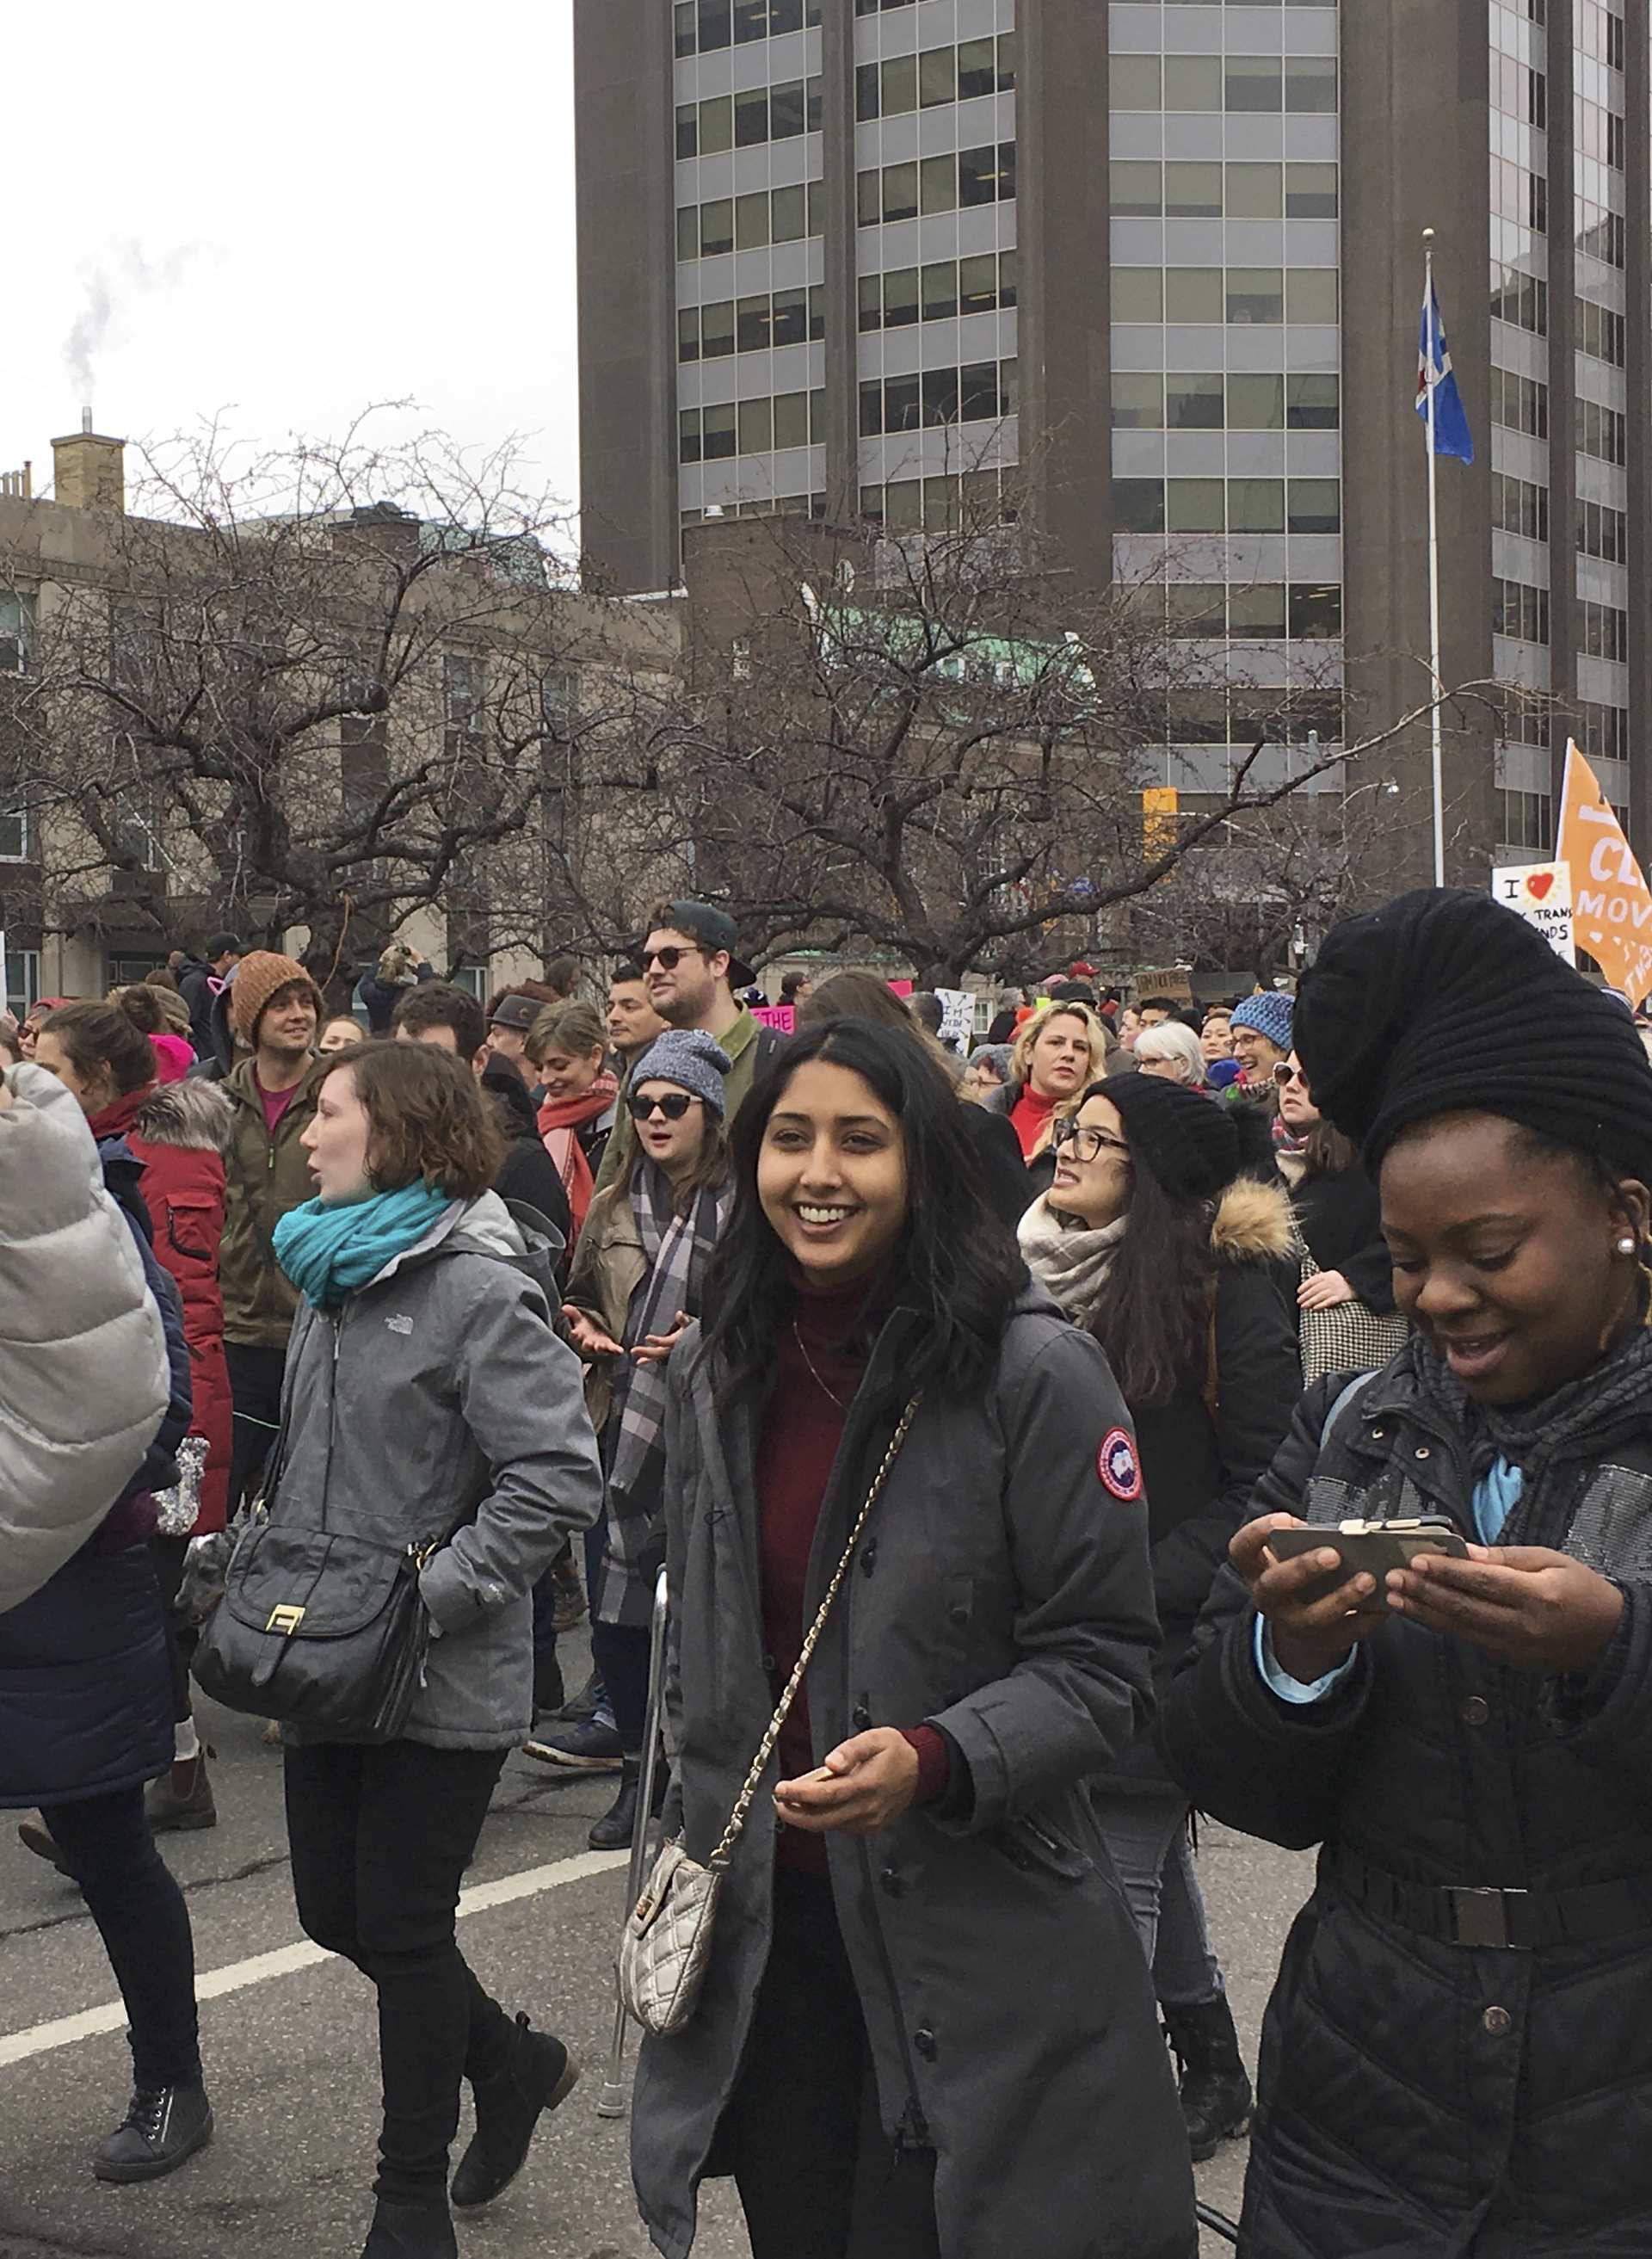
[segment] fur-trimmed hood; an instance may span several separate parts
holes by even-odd
[[[1212,1228],[1212,1249],[1220,1261],[1230,1264],[1289,1258],[1293,1249],[1294,1238],[1292,1211],[1285,1189],[1243,1176],[1235,1180],[1221,1195]]]
[[[217,1085],[200,1080],[187,1080],[158,1087],[145,1102],[132,1123],[132,1134],[157,1145],[228,1153],[233,1117],[231,1108]]]

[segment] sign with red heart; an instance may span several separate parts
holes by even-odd
[[[1567,965],[1575,965],[1573,899],[1570,867],[1563,862],[1526,866],[1506,866],[1494,869],[1491,876],[1493,897],[1537,929]]]

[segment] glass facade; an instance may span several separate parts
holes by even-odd
[[[1014,511],[1018,421],[1016,22],[1015,0],[926,0],[922,7],[858,8],[854,31],[860,502],[863,513],[894,532],[936,531]]]
[[[785,510],[823,514],[825,342],[820,4],[816,0],[693,0],[674,9],[677,473],[680,522]]]
[[[1259,39],[1257,8],[1189,8],[1116,0],[1110,9],[1112,460],[1115,575],[1164,616],[1178,647],[1162,780],[1187,792],[1225,792],[1232,772],[1289,695],[1292,737],[1335,744],[1342,730],[1343,602],[1341,426],[1339,13],[1334,5],[1290,4]],[[1277,778],[1292,755],[1270,743],[1255,775]]]

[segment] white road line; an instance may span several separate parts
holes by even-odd
[[[630,1855],[621,1853],[583,1853],[465,1889],[458,1906],[459,1918],[488,1911],[624,1867]],[[0,2037],[0,2070],[33,2056],[125,2029],[128,2017],[119,2000]],[[313,1967],[331,1957],[319,1947],[306,1940],[196,1976],[197,1999],[203,2003]]]

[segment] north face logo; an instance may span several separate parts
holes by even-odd
[[[414,1329],[414,1322],[410,1316],[401,1313],[386,1319],[385,1323],[388,1330],[402,1336],[410,1336]]]

